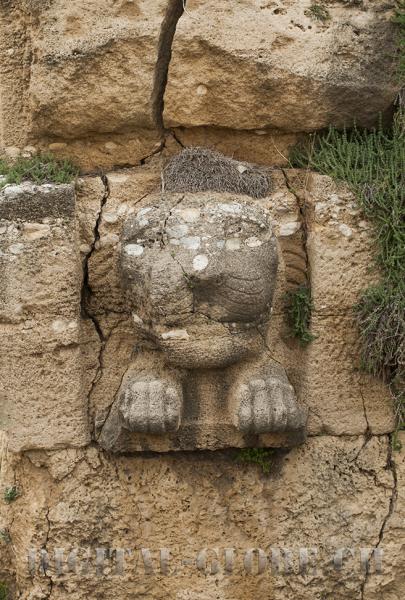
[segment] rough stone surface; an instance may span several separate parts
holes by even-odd
[[[17,102],[23,107],[23,114],[26,118],[25,127],[32,136],[40,138],[53,138],[54,142],[67,139],[83,138],[90,134],[114,133],[152,127],[151,99],[159,33],[167,3],[163,0],[132,2],[89,1],[85,3],[75,0],[67,4],[60,0],[52,0],[44,3],[26,1],[3,3],[1,10],[4,30],[10,25],[22,35],[26,54],[15,75],[20,78],[11,89],[4,85],[3,116],[6,125],[6,116],[14,109]],[[9,53],[5,48],[3,70],[7,84],[11,75],[10,70],[24,51],[14,40]],[[8,127],[16,127],[13,118]]]
[[[161,351],[135,360],[122,382],[117,401],[111,409],[99,440],[103,447],[109,450],[147,449],[162,450],[164,442],[152,438],[130,441],[128,433],[157,434],[177,432],[166,442],[171,449],[216,448],[245,445],[248,441],[247,435],[270,433],[285,433],[286,437],[258,442],[287,445],[303,440],[307,412],[298,406],[293,389],[281,365],[271,364],[257,326],[267,322],[276,285],[278,251],[268,212],[245,196],[200,193],[180,195],[165,193],[160,196],[150,196],[149,203],[125,221],[121,242],[120,269],[135,327],[140,337],[140,347]],[[217,190],[217,166],[236,171],[228,174],[227,188],[234,180],[240,185],[238,167],[242,168],[249,186],[249,168],[215,155],[210,156],[203,154],[203,164],[212,159],[214,163],[202,188],[212,183]],[[179,168],[186,180],[188,175],[198,187],[198,174],[203,175],[198,164],[195,179],[182,161]],[[171,374],[155,361],[179,368],[180,372]],[[174,175],[167,168],[164,181],[170,187],[174,182]],[[257,190],[253,172],[252,190]],[[177,184],[183,187],[185,182],[177,178]],[[195,152],[191,157],[193,162],[199,157]],[[174,170],[176,163],[168,165]],[[229,372],[224,369],[233,364]]]
[[[263,331],[268,359],[281,362],[298,398],[298,403],[309,408],[309,434],[361,435],[368,429],[376,434],[388,433],[394,426],[391,397],[383,384],[359,370],[359,341],[351,310],[361,291],[378,276],[370,268],[373,253],[369,226],[354,207],[354,198],[346,188],[337,186],[328,178],[316,176],[306,182],[304,172],[286,170],[287,180],[281,171],[275,169],[272,173],[272,191],[269,197],[256,201],[269,211],[279,246],[279,266],[271,319],[267,328]],[[141,334],[139,319],[134,320],[131,307],[123,295],[119,262],[121,253],[120,236],[125,223],[139,211],[153,205],[160,185],[160,162],[156,159],[147,166],[108,175],[110,194],[104,204],[99,224],[99,238],[89,259],[89,282],[92,292],[88,299],[88,309],[99,321],[104,337],[100,370],[90,397],[90,413],[98,436],[120,389],[124,374],[135,360],[140,372],[153,366],[160,372],[161,366],[154,350],[144,351],[144,356],[133,350],[145,344],[145,336]],[[285,321],[284,293],[310,280],[314,297],[312,329],[317,338],[305,349],[293,338]],[[353,231],[349,241],[355,257],[349,270],[339,251],[339,242],[347,239],[338,229],[343,223]],[[215,398],[221,381],[214,377],[204,378],[200,401]],[[203,447],[219,443],[208,427],[207,436],[191,438],[191,444]],[[209,424],[214,414],[214,426],[219,417],[212,408],[217,402],[210,400],[199,419]],[[93,196],[88,187],[88,193],[79,194],[83,205],[99,207],[99,194]],[[158,342],[172,349],[188,344],[187,340],[169,338]],[[189,389],[194,389],[201,383],[196,374],[187,379]],[[196,356],[194,352],[182,355],[183,367]],[[326,203],[330,208],[320,221],[313,217],[324,209]],[[224,195],[207,194],[207,198],[223,203]],[[185,330],[184,324],[174,323],[168,329]],[[182,277],[184,294],[192,292]],[[236,365],[234,378],[238,378],[243,374]],[[345,244],[341,251],[346,258],[349,252]],[[154,448],[166,449],[156,439]],[[335,214],[337,206],[342,208],[338,220]],[[224,336],[222,326],[215,335]],[[263,338],[258,337],[256,342],[262,347]],[[315,254],[311,248],[321,248]],[[342,278],[347,288],[339,282]],[[251,336],[249,346],[253,349]],[[324,254],[331,258],[325,261]]]
[[[266,476],[255,466],[235,463],[235,457],[226,453],[183,454],[179,455],[110,457],[93,447],[82,450],[31,452],[12,466],[9,456],[3,454],[1,488],[15,480],[20,490],[20,497],[10,505],[1,504],[1,523],[9,528],[16,582],[22,598],[65,598],[67,594],[76,600],[106,596],[128,599],[136,595],[153,599],[201,598],[205,600],[272,597],[278,600],[310,600],[331,597],[338,600],[379,600],[383,597],[392,600],[403,600],[402,566],[404,490],[395,483],[394,469],[402,483],[403,453],[394,453],[391,464],[388,436],[342,438],[326,436],[309,439],[305,445],[274,457],[270,474]],[[56,575],[53,554],[55,548],[65,548],[65,561],[70,550],[78,547],[80,559],[89,548],[91,560],[88,573]],[[132,548],[132,555],[126,554],[124,575],[115,575],[116,562],[106,558],[103,575],[95,576],[95,552],[96,548]],[[271,573],[271,562],[264,563],[263,573],[257,574],[257,562],[253,562],[253,574],[248,574],[249,562],[243,562],[250,548],[261,548],[265,557],[281,555],[280,571]],[[360,550],[383,549],[383,575],[376,574],[373,560],[368,577],[361,568]],[[307,573],[298,575],[299,548],[317,549],[316,573],[310,561]],[[37,548],[36,572],[31,578],[27,570],[27,548]],[[159,548],[170,549],[169,574],[160,573]],[[51,562],[45,576],[39,567],[39,548],[48,550]],[[348,548],[341,572],[333,570],[332,560],[341,548]],[[225,572],[225,548],[235,549],[233,573]],[[291,550],[292,573],[286,574],[282,548]],[[204,555],[197,556],[206,547],[208,562],[204,573]],[[218,554],[218,568],[210,564]]]
[[[165,121],[167,125],[188,127],[211,126],[240,130],[273,129],[285,132],[303,132],[332,125],[341,126],[354,123],[370,125],[391,106],[399,86],[392,81],[394,46],[393,26],[391,20],[394,4],[382,0],[351,3],[334,2],[326,4],[330,19],[318,20],[311,12],[312,1],[270,2],[266,0],[230,3],[226,0],[188,0],[186,12],[178,23],[165,99]]]
[[[262,377],[235,366],[228,369],[233,386],[239,387],[264,421],[269,417],[264,404],[250,393],[252,387],[259,392],[272,376],[270,365],[278,364],[293,387],[299,406],[309,407],[308,439],[297,448],[275,450],[267,476],[257,466],[241,463],[237,451],[109,454],[99,448],[104,423],[113,416],[126,374],[133,371],[139,379],[154,366],[158,381],[168,377],[165,389],[176,407],[176,373],[183,370],[161,362],[161,350],[147,349],[129,299],[123,292],[119,258],[123,255],[122,234],[125,224],[160,197],[162,156],[143,166],[79,179],[75,198],[70,188],[11,186],[1,193],[0,205],[5,217],[0,223],[4,269],[0,327],[4,349],[1,367],[6,396],[15,400],[15,410],[2,403],[19,429],[0,434],[0,495],[15,484],[20,496],[8,505],[0,497],[0,581],[6,581],[12,597],[28,600],[111,597],[186,600],[238,600],[263,597],[278,600],[403,600],[404,492],[404,451],[392,452],[389,434],[394,428],[390,395],[380,382],[358,371],[358,338],[350,309],[363,288],[379,277],[373,269],[371,231],[345,187],[337,186],[328,178],[292,170],[272,170],[272,193],[260,200],[238,199],[268,212],[280,256],[269,326],[260,326],[256,340],[263,355]],[[189,439],[190,448],[218,448],[215,428],[228,407],[211,407],[224,383],[223,371],[202,376],[197,368],[182,389],[188,394],[200,385],[200,425]],[[285,320],[284,293],[304,283],[311,285],[315,303],[310,330],[318,337],[304,348],[292,337]],[[90,574],[56,574],[53,550],[65,547],[65,555],[74,548],[91,549]],[[93,575],[96,548],[132,548],[124,575],[115,575],[115,560],[106,559],[103,576]],[[145,434],[140,447],[133,440],[144,434],[128,432],[122,448],[168,450],[159,434]],[[28,548],[49,550],[50,568],[30,575],[27,565]],[[373,560],[368,576],[361,568],[360,551],[383,550],[383,573],[376,574]],[[317,570],[298,575],[299,547],[318,550]],[[262,548],[263,574],[248,574],[250,548]],[[239,445],[283,445],[282,438],[249,435]],[[159,572],[159,548],[170,549],[169,575]],[[203,207],[226,202],[226,194],[205,192]],[[132,404],[122,403],[121,414],[129,423],[139,421]],[[343,546],[348,549],[340,573],[330,562]],[[225,571],[225,548],[235,548],[234,572]],[[286,574],[282,549],[291,548],[293,573]],[[280,552],[281,572],[271,572],[269,557],[276,560]],[[204,571],[204,547],[208,549],[208,565]],[[153,384],[147,393],[153,405]],[[211,563],[218,551],[219,567]],[[170,425],[177,426],[176,413]],[[90,421],[92,442],[88,444]]]
[[[75,227],[75,198],[73,186],[63,186],[22,184],[21,186],[8,186],[0,194],[1,260],[0,329],[2,353],[1,363],[2,399],[0,407],[2,427],[10,435],[10,448],[15,451],[33,448],[49,448],[85,445],[89,440],[86,391],[83,381],[83,365],[80,346],[82,335],[80,316],[81,272]]]
[[[395,33],[391,20],[395,2],[376,1],[342,2],[338,0],[326,4],[331,19],[322,21],[311,15],[312,0],[238,2],[189,0],[175,32],[171,62],[168,31],[173,25],[170,15],[181,12],[181,0],[74,0],[68,3],[58,0],[8,0],[0,4],[0,121],[1,153],[13,158],[43,151],[71,159],[86,171],[139,164],[161,147],[160,133],[154,126],[161,114],[155,114],[156,89],[164,93],[164,65],[169,61],[169,75],[165,98],[165,124],[175,127],[176,140],[185,145],[201,145],[216,148],[235,158],[266,164],[288,165],[288,151],[301,135],[313,129],[353,122],[370,125],[380,112],[388,113],[399,87],[394,75]],[[165,144],[176,146],[174,138],[168,137]]]

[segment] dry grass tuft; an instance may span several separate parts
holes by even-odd
[[[214,191],[219,192],[227,192],[245,195],[255,198],[264,198],[271,192],[271,179],[269,169],[233,159],[225,156],[218,152],[203,147],[190,147],[185,149],[179,154],[172,158],[165,168],[163,174],[165,191],[177,193]]]

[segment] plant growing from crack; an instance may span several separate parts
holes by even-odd
[[[20,495],[20,493],[16,485],[11,487],[6,487],[4,491],[3,497],[5,502],[8,504],[10,504],[16,500]]]
[[[327,8],[321,4],[312,4],[308,9],[304,11],[305,15],[316,20],[324,23],[330,20],[331,18],[330,14]]]
[[[19,184],[23,181],[28,180],[37,184],[48,183],[64,184],[72,182],[77,176],[80,171],[68,160],[59,160],[49,154],[45,154],[27,158],[20,157],[13,161],[0,158],[0,174],[1,178],[0,187],[3,187],[8,184]]]
[[[306,345],[315,339],[315,336],[309,331],[312,308],[313,307],[310,288],[306,286],[300,286],[299,288],[285,295],[285,303],[287,319],[293,335],[300,341],[302,345]]]
[[[7,544],[11,543],[11,537],[9,531],[6,529],[0,529],[0,541],[6,544]]]
[[[275,451],[274,449],[262,448],[244,448],[239,450],[236,456],[236,460],[239,462],[244,463],[254,464],[260,467],[264,475],[265,474],[269,474],[271,470],[272,460],[271,460],[274,455]]]
[[[389,386],[394,397],[398,428],[405,428],[405,112],[402,108],[395,115],[391,129],[387,130],[381,126],[371,130],[365,130],[355,127],[350,131],[330,128],[326,135],[316,135],[306,147],[296,149],[292,157],[293,166],[309,168],[330,176],[339,181],[347,182],[355,194],[362,211],[373,225],[376,244],[375,260],[381,274],[380,283],[365,290],[354,309],[361,342],[361,365],[365,371],[382,378]]]
[[[405,0],[398,0],[396,4],[395,14],[393,18],[393,23],[397,25],[398,31],[397,47],[398,53],[397,72],[399,80],[402,85],[404,84],[405,76]]]
[[[0,600],[7,600],[9,596],[9,592],[7,584],[4,582],[0,581]]]

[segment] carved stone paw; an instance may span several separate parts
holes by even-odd
[[[129,379],[121,393],[119,411],[126,428],[133,432],[156,434],[162,434],[175,431],[179,428],[181,420],[182,402],[182,391],[181,386],[169,380],[157,378],[151,378],[146,380],[134,379]]]
[[[298,430],[304,428],[306,417],[306,411],[300,407],[297,403],[293,387],[289,383],[282,367],[278,373],[260,374],[245,381],[236,388],[236,402],[237,410],[235,416],[237,429],[247,433],[258,433],[281,432]]]

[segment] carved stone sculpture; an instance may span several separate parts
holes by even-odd
[[[133,323],[138,332],[142,351],[124,377],[119,393],[101,432],[100,441],[105,448],[112,450],[126,449],[131,435],[139,439],[139,449],[155,449],[158,435],[173,440],[166,448],[220,447],[256,444],[260,434],[273,434],[273,446],[279,438],[285,446],[301,442],[305,433],[306,411],[299,406],[283,367],[270,359],[266,351],[261,329],[269,319],[277,277],[278,251],[268,212],[245,196],[209,194],[172,193],[141,209],[126,222],[122,235],[120,262],[123,283],[133,315]],[[203,421],[211,423],[210,433],[199,437],[198,424]]]

